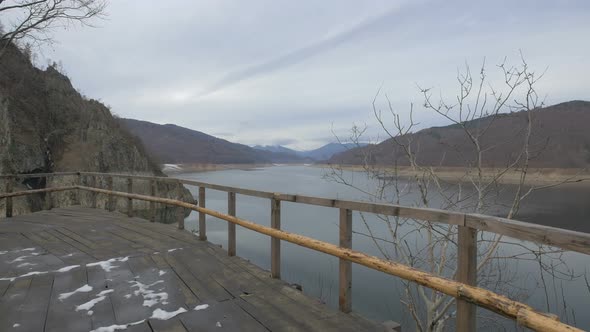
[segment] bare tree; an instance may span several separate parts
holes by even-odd
[[[442,118],[460,130],[469,148],[443,147],[463,159],[460,173],[451,181],[432,162],[426,163],[422,157],[419,135],[414,134],[419,124],[414,121],[415,106],[411,104],[405,121],[403,115],[395,110],[387,95],[383,96],[386,112],[382,112],[376,104],[382,92],[377,93],[372,104],[373,114],[391,144],[384,148],[370,147],[356,150],[361,152],[355,159],[373,185],[368,188],[355,182],[343,165],[332,165],[325,176],[329,179],[352,187],[363,192],[370,200],[422,207],[432,207],[472,213],[488,213],[500,204],[499,197],[511,197],[504,208],[506,218],[515,218],[523,201],[534,191],[558,184],[536,186],[526,181],[530,162],[543,148],[543,143],[531,142],[534,114],[544,104],[534,87],[543,75],[534,74],[522,56],[518,66],[508,66],[505,62],[497,66],[500,78],[498,84],[488,78],[484,61],[479,71],[479,76],[474,78],[468,65],[456,75],[460,91],[451,103],[441,97],[435,100],[432,89],[418,87],[424,99],[423,109]],[[458,231],[456,226],[440,224],[398,217],[376,216],[382,223],[377,226],[363,214],[360,215],[366,231],[355,231],[355,233],[369,238],[384,258],[397,261],[448,278],[456,278],[456,250]],[[554,272],[557,267],[569,270],[561,259],[560,250],[544,247],[531,247],[521,243],[511,243],[501,236],[479,232],[478,238],[478,285],[490,289],[522,298],[527,296],[526,291],[518,286],[515,274],[506,269],[509,259],[538,260],[542,275],[547,272],[554,278],[574,278],[571,274]],[[414,321],[418,331],[441,331],[453,322],[455,299],[424,287],[405,282],[403,302]],[[509,142],[491,141],[485,137],[503,113],[514,109],[519,110],[524,118],[523,125]],[[502,167],[486,168],[489,152],[506,144],[517,147],[516,151]],[[364,142],[366,129],[354,126],[349,140],[356,143]],[[521,253],[501,254],[498,248],[503,245],[517,246]],[[376,155],[382,156],[388,153],[392,164],[385,167],[376,163]],[[509,192],[503,184],[509,176],[516,182]],[[444,165],[446,153],[442,153],[437,165]],[[547,257],[557,260],[559,264],[547,263]]]
[[[0,0],[0,57],[8,45],[22,41],[36,44],[52,42],[51,31],[56,28],[66,28],[74,24],[90,25],[93,18],[101,18],[105,16],[106,0]]]

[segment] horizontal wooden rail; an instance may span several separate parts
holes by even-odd
[[[336,257],[419,284],[458,299],[464,300],[502,315],[516,320],[521,325],[538,331],[583,331],[576,328],[560,322],[555,316],[539,312],[527,305],[510,299],[505,296],[474,286],[431,274],[396,262],[388,261],[350,249],[344,248],[308,237],[291,233],[285,231],[264,226],[246,220],[188,203],[176,200],[108,190],[82,186],[77,186],[73,188],[97,193],[166,204],[186,208],[215,217],[251,230],[263,234]]]
[[[562,323],[553,316],[541,313],[529,306],[512,300],[506,297],[487,290],[431,274],[399,263],[388,261],[347,248],[344,248],[308,237],[287,232],[279,229],[263,226],[250,221],[195,205],[177,200],[109,190],[78,185],[73,186],[38,189],[0,194],[0,199],[43,193],[72,190],[80,190],[127,198],[176,206],[186,208],[224,220],[234,225],[238,225],[256,232],[267,235],[274,239],[282,240],[296,244],[303,247],[318,251],[337,257],[342,260],[359,264],[421,285],[461,300],[469,302],[510,318],[517,320],[519,324],[536,330],[553,331],[582,331],[574,327]],[[466,226],[470,227],[469,223],[481,223],[481,219],[477,219],[478,215],[469,215],[473,218],[465,220]],[[493,230],[498,225],[493,223],[482,224]],[[516,222],[514,227],[518,228],[524,223]],[[274,195],[275,200],[281,195]],[[537,233],[537,237],[543,235]]]
[[[398,205],[335,199],[277,193],[212,184],[198,181],[166,177],[160,177],[145,175],[136,175],[117,173],[83,172],[63,172],[59,173],[49,173],[1,175],[0,178],[31,178],[47,176],[68,176],[75,175],[107,177],[107,181],[113,177],[141,179],[173,184],[181,183],[215,190],[262,198],[273,199],[280,201],[327,207],[392,216],[453,225],[466,226],[482,231],[490,232],[511,237],[520,240],[533,242],[590,255],[590,234],[496,217],[484,215],[463,213],[438,209],[422,208],[417,208]]]
[[[50,176],[72,176],[77,175],[82,173],[78,172],[58,172],[56,173],[39,173],[17,174],[8,174],[0,175],[0,179],[13,178],[25,179],[32,178],[42,178]]]
[[[38,189],[22,191],[7,193],[0,193],[0,199],[8,198],[11,197],[15,197],[24,196],[43,193],[56,192],[64,191],[75,190],[79,188],[79,186],[66,186],[64,187],[57,187]]]

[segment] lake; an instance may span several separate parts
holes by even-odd
[[[523,301],[541,311],[550,311],[560,316],[561,320],[585,329],[590,328],[590,317],[585,314],[590,306],[590,290],[581,274],[585,272],[590,260],[587,256],[570,252],[552,254],[553,259],[545,259],[540,262],[567,274],[573,273],[575,278],[557,273],[540,272],[540,263],[528,254],[521,259],[504,261],[490,266],[491,274],[510,270],[512,287],[504,295]],[[301,166],[282,166],[245,170],[228,170],[175,175],[181,178],[236,187],[275,192],[354,200],[367,200],[366,195],[350,187],[324,178],[326,171],[320,168]],[[590,200],[590,189],[583,185],[567,185],[533,193],[523,205],[518,220],[589,232]],[[352,298],[353,310],[376,321],[393,320],[402,323],[405,330],[413,328],[413,323],[400,301],[404,293],[403,283],[397,278],[353,264]],[[283,280],[302,285],[304,292],[335,308],[338,304],[338,259],[282,241],[281,275]],[[281,208],[281,226],[283,230],[338,244],[338,209],[283,202]],[[266,236],[237,226],[237,255],[244,258],[265,269],[270,269],[270,239]],[[238,217],[270,227],[270,200],[246,196],[238,194],[236,211]],[[363,214],[364,222],[359,213],[354,213],[353,218],[353,231],[367,233],[366,222],[376,234],[385,238],[389,233],[383,222],[372,215]],[[227,222],[207,216],[207,235],[209,241],[227,248]],[[496,315],[485,315],[479,320],[482,330],[515,329],[515,325]],[[206,204],[208,208],[227,213],[227,193],[207,189]],[[355,233],[353,237],[353,249],[377,256],[384,256],[371,239]],[[522,254],[522,244],[535,248],[530,244],[513,242],[500,246],[499,252],[503,257]],[[374,184],[361,173],[347,172],[347,176],[362,186],[369,188]],[[186,220],[186,229],[198,230],[198,214],[193,212]],[[508,200],[500,196],[496,209],[491,212],[500,214]],[[418,236],[410,241],[417,246],[425,241]],[[188,186],[193,194],[197,198],[197,187]],[[507,186],[504,196],[508,197],[513,188]],[[389,250],[386,242],[382,242],[383,247]]]

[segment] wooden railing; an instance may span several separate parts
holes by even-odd
[[[181,207],[199,212],[199,240],[207,240],[205,216],[209,215],[228,222],[228,256],[236,255],[236,224],[271,237],[271,277],[280,279],[280,241],[286,241],[340,258],[339,269],[339,310],[350,313],[352,305],[351,298],[352,262],[411,281],[453,297],[457,299],[457,331],[472,331],[476,329],[474,304],[518,321],[522,326],[545,331],[581,331],[577,328],[561,323],[555,315],[541,313],[526,305],[476,286],[477,244],[477,232],[484,231],[504,235],[524,241],[530,241],[584,254],[590,254],[590,234],[476,214],[469,214],[435,209],[417,208],[403,206],[285,194],[238,188],[183,179],[123,174],[113,174],[89,172],[71,172],[67,173],[2,175],[0,179],[5,179],[5,193],[0,194],[0,199],[6,199],[6,217],[12,216],[12,197],[46,193],[48,197],[52,192],[76,190],[78,203],[81,191],[92,193],[91,206],[96,208],[96,194],[103,194],[108,197],[107,210],[114,210],[114,196],[127,199],[127,214],[133,217],[132,200],[149,201],[149,220],[154,221],[156,203]],[[390,216],[397,216],[458,226],[458,265],[456,281],[427,273],[405,265],[385,260],[352,250],[352,211],[366,212]],[[339,246],[281,230],[281,205],[282,201],[336,208],[340,209]],[[236,194],[270,199],[271,205],[271,227],[265,227],[236,217]],[[53,177],[58,176],[74,176],[74,185],[61,187],[12,192],[14,179]],[[183,185],[199,186],[198,204],[165,198],[157,197],[156,186],[157,181],[175,185],[181,198]],[[206,189],[228,192],[228,213],[224,214],[206,208]],[[150,195],[133,194],[134,180],[150,181]],[[113,178],[125,178],[127,183],[127,192],[113,191]],[[179,229],[184,229],[184,214],[182,209],[178,209],[177,221]],[[105,178],[106,188],[96,188],[97,177]],[[84,187],[84,182],[92,185]]]

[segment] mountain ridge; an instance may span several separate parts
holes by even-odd
[[[586,168],[590,167],[590,102],[579,99],[533,110],[532,119],[531,147],[534,157],[530,161],[530,167],[539,168]],[[414,148],[418,148],[417,161],[419,165],[434,166],[467,167],[475,162],[473,157],[474,149],[463,130],[456,124],[451,125],[427,128],[396,139],[411,139]],[[503,167],[517,156],[522,145],[513,143],[523,139],[523,129],[527,122],[527,117],[524,111],[498,114],[494,119],[490,116],[466,122],[468,128],[491,125],[482,139],[482,145],[494,147],[486,152],[482,167]],[[375,165],[391,165],[408,166],[408,161],[400,147],[390,138],[383,142],[365,147],[352,149],[335,155],[327,161],[331,164],[362,165],[366,160]]]
[[[119,118],[118,121],[132,134],[141,140],[149,153],[161,163],[179,164],[186,163],[227,164],[302,163],[310,161],[305,158],[285,153],[258,150],[243,144],[235,143],[198,131],[172,124],[161,125],[142,120]]]

